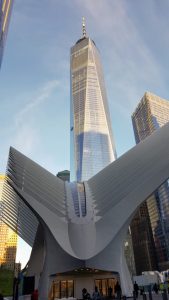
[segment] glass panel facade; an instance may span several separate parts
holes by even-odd
[[[54,280],[52,283],[49,295],[49,299],[52,299],[59,298],[57,299],[64,298],[74,297],[74,281],[72,280],[64,280],[58,281],[60,280]]]
[[[66,280],[62,280],[64,281],[61,281],[61,291],[60,289],[61,298],[66,298],[67,290],[67,284]]]
[[[67,283],[67,297],[73,297],[74,295],[74,285],[73,280],[68,280]]]
[[[0,65],[1,67],[3,53],[8,29],[9,23],[11,12],[12,6],[13,4],[13,0],[0,0]]]
[[[147,218],[150,218],[150,223],[153,236],[158,264],[159,269],[163,270],[164,269],[169,268],[169,186],[167,180],[161,187],[156,190],[152,196],[148,198],[145,204],[143,204],[147,206]],[[138,143],[143,140],[148,136],[154,131],[165,124],[169,121],[169,103],[168,101],[157,96],[147,92],[141,100],[132,116],[132,120],[136,143]],[[149,256],[152,257],[152,253],[149,253]]]
[[[58,281],[54,281],[52,287],[52,296],[53,300],[55,298],[60,298],[60,282]]]
[[[85,217],[86,215],[86,197],[84,183],[79,183],[81,182],[75,183],[77,182],[71,182],[70,185],[72,196],[74,206],[75,214],[79,217]]]
[[[83,38],[72,47],[71,52],[71,119],[71,175],[71,180],[84,181],[88,179],[97,173],[114,160],[116,156],[112,133],[109,113],[103,75],[102,67],[100,61],[99,53],[93,41],[89,38]]]
[[[108,284],[108,280],[104,279],[102,281],[102,293],[103,295],[107,295],[108,287],[107,282]]]
[[[111,296],[116,295],[115,294],[115,287],[117,280],[116,278],[107,278],[105,279],[96,279],[95,282],[95,287],[96,285],[98,289],[102,296],[110,296],[109,294],[110,292],[110,288],[112,289],[111,292]]]

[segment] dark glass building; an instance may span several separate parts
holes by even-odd
[[[143,271],[155,269],[164,270],[169,268],[169,185],[167,181],[150,196],[142,205],[132,222],[131,226],[137,275]],[[141,100],[132,116],[132,120],[136,143],[138,143],[150,135],[157,129],[165,124],[169,121],[169,101],[161,98],[151,93],[146,92]]]
[[[0,66],[1,68],[3,54],[4,52],[4,48],[7,35],[9,25],[10,15],[11,17],[11,12],[13,4],[13,0],[0,0]]]
[[[68,170],[63,170],[65,171],[61,171],[57,173],[57,177],[58,177],[64,181],[68,181],[69,183],[70,179],[70,171]]]

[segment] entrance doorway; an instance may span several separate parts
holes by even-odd
[[[112,291],[112,295],[116,294],[115,293],[115,285],[117,281],[117,279],[115,278],[107,278],[103,279],[96,279],[95,282],[95,287],[96,285],[100,293],[104,296],[109,296],[109,290],[111,287]]]
[[[64,298],[74,297],[74,280],[53,280],[50,291],[49,299],[52,299],[59,298],[57,299]]]

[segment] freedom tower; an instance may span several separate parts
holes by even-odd
[[[93,40],[86,36],[86,30],[84,21],[84,17],[82,26],[83,34],[82,38],[77,41],[75,45],[71,49],[70,67],[71,93],[71,146],[71,180],[83,181],[87,180],[100,171],[110,163],[115,160],[116,156],[112,132],[109,112],[105,87],[102,67],[98,50]]]

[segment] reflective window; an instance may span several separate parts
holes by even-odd
[[[73,169],[76,176],[73,180],[82,181],[87,180],[105,167],[115,159],[115,151],[112,134],[107,100],[103,74],[98,51],[95,45],[89,38],[80,42],[73,47],[71,53],[71,96],[72,100],[71,107],[71,128],[73,125],[73,136],[71,135],[72,140],[71,145],[75,149],[70,151],[74,156],[70,159],[74,161],[74,165]]]
[[[151,226],[155,247],[158,263],[161,264],[169,260],[169,191],[168,180],[159,188],[154,193],[154,194],[147,199],[148,213],[150,220]],[[146,93],[140,102],[132,116],[133,127],[136,141],[138,143],[143,140],[153,132],[157,129],[165,124],[169,121],[169,103],[168,101],[150,93]]]
[[[115,278],[108,278],[104,279],[96,279],[95,282],[95,287],[96,285],[98,289],[102,296],[110,296],[110,290],[111,292],[111,296],[115,295],[115,285],[117,281],[117,279]]]
[[[64,280],[58,281],[60,280],[54,280],[52,283],[49,295],[49,299],[61,298],[65,298],[74,297],[74,281],[72,280]]]

